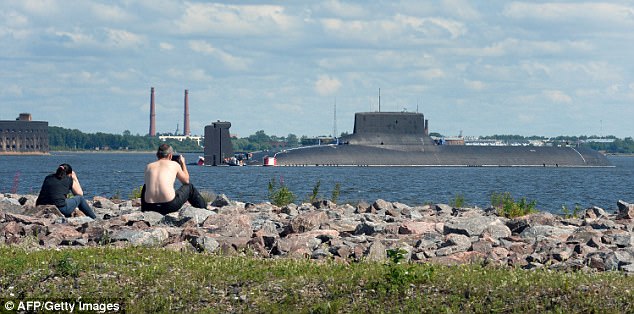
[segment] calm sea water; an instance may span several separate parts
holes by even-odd
[[[281,180],[302,200],[307,199],[317,181],[321,182],[320,195],[329,199],[336,183],[341,185],[339,202],[373,201],[379,198],[414,205],[429,203],[449,203],[458,195],[463,196],[467,205],[485,207],[490,204],[490,194],[495,193],[509,192],[517,199],[522,197],[537,201],[537,207],[541,210],[560,213],[563,205],[572,210],[577,204],[582,207],[599,206],[607,210],[614,210],[619,199],[634,203],[634,157],[608,157],[615,167],[611,168],[481,168],[447,167],[213,167],[188,166],[193,183],[201,190],[218,194],[223,193],[235,200],[254,202],[267,201],[267,184],[270,179]],[[154,153],[53,153],[48,156],[0,156],[0,193],[16,191],[21,194],[37,194],[44,177],[55,170],[58,164],[65,162],[71,164],[76,171],[87,197],[97,195],[109,197],[117,194],[127,199],[133,189],[143,184],[143,172],[145,165],[155,159]],[[188,162],[195,162],[199,155],[185,154]]]

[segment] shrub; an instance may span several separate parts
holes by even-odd
[[[134,199],[141,198],[142,196],[142,190],[143,186],[142,185],[138,187],[134,189],[133,189],[129,196],[130,199]]]
[[[518,217],[537,212],[536,207],[536,202],[535,200],[528,202],[525,197],[522,197],[517,203],[508,191],[502,194],[496,193],[491,194],[491,204],[494,208],[498,209],[498,213],[508,218]]]
[[[456,194],[452,200],[451,200],[449,205],[453,207],[454,208],[461,208],[466,206],[465,203],[465,199],[463,195],[461,194]]]
[[[313,203],[320,200],[319,197],[319,192],[321,183],[320,180],[318,180],[312,190],[312,192],[309,196],[308,202],[312,204]]]
[[[282,180],[280,179],[279,187],[275,179],[271,179],[268,184],[269,199],[271,203],[277,206],[284,206],[289,204],[293,202],[296,198],[294,194],[284,185]]]
[[[340,193],[340,189],[341,187],[339,183],[336,183],[332,193],[331,196],[331,201],[336,204],[339,197]]]

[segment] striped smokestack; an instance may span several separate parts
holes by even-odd
[[[184,136],[189,136],[191,135],[189,119],[189,115],[188,96],[188,90],[185,90],[184,95]]]
[[[155,102],[154,91],[154,87],[151,87],[150,111],[150,121],[149,132],[149,136],[156,136],[155,119]]]

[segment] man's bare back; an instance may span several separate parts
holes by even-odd
[[[177,178],[184,184],[189,184],[189,174],[185,165],[183,167],[184,159],[181,155],[180,163],[174,162],[168,158],[160,159],[147,165],[145,171],[144,182],[145,180],[145,191],[144,200],[148,203],[159,203],[168,202],[174,199],[175,195],[174,183]]]

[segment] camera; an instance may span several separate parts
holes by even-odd
[[[179,163],[180,163],[181,157],[180,155],[172,155],[172,156],[171,160],[176,162]]]

